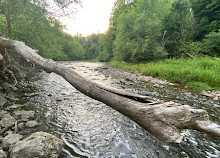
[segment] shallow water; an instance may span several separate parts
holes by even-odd
[[[25,131],[26,133],[36,131],[45,131],[56,135],[62,139],[65,143],[64,151],[68,158],[81,157],[126,158],[179,158],[177,157],[186,158],[190,157],[199,158],[218,158],[220,154],[220,139],[213,138],[205,134],[190,130],[183,130],[184,140],[180,145],[172,145],[161,142],[149,134],[137,124],[113,109],[102,103],[88,97],[78,91],[61,77],[53,73],[40,72],[31,78],[30,84],[37,88],[39,95],[29,98],[25,108],[34,110],[37,114],[37,119],[42,125],[32,131]],[[104,65],[100,63],[66,62],[64,64],[74,69],[80,74],[88,79],[106,86],[121,88],[134,93],[151,96],[152,98],[159,99],[166,101],[172,101],[190,105],[196,108],[202,108],[207,110],[214,121],[219,121],[220,103],[204,97],[200,97],[197,93],[179,86],[174,86],[166,85],[162,88],[153,86],[153,83],[139,82],[135,82],[131,84],[119,84],[118,79],[113,76],[107,77],[95,70]]]

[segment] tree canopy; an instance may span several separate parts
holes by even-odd
[[[75,7],[80,1],[62,0],[54,0],[53,2],[52,8],[49,8],[51,1],[47,0],[5,0],[0,3],[0,29],[1,33],[7,36],[12,39],[23,41],[30,46],[38,50],[40,54],[47,58],[51,58],[57,60],[79,60],[84,58],[84,50],[81,44],[80,44],[72,37],[63,32],[64,27],[56,18],[57,16],[66,15],[69,8],[75,4]],[[57,9],[57,11],[54,10]]]
[[[117,0],[113,9],[108,31],[102,35],[98,35],[100,39],[98,43],[96,41],[88,40],[88,45],[86,45],[86,49],[92,48],[95,44],[97,47],[95,55],[92,51],[87,53],[92,53],[89,56],[95,58],[101,61],[105,61],[114,60],[132,62],[139,62],[174,57],[191,56],[204,54],[214,56],[220,56],[219,46],[219,42],[220,10],[220,2],[216,0],[157,0]]]

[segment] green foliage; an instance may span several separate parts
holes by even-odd
[[[220,74],[219,76],[220,70],[220,61],[218,60],[213,59],[209,57],[204,57],[206,58],[184,59],[168,59],[155,62],[151,62],[144,64],[131,64],[113,61],[114,62],[110,62],[110,65],[120,68],[124,70],[130,70],[134,72],[137,71],[145,75],[149,75],[155,77],[159,77],[175,83],[179,83],[183,85],[188,85],[192,86],[194,85],[196,89],[203,87],[202,89],[214,89],[219,90],[220,88]]]
[[[50,58],[56,60],[77,60],[84,59],[84,51],[81,45],[70,36],[67,35],[62,31],[64,27],[55,19],[48,16],[48,11],[44,8],[48,7],[46,6],[39,5],[38,0],[33,3],[27,0],[6,0],[2,3],[0,3],[0,14],[1,12],[0,21],[0,31],[4,34],[6,34],[9,38],[22,41],[31,47],[35,49],[39,50],[39,54],[46,58]]]
[[[84,46],[85,54],[86,59],[91,60],[89,59],[94,59],[98,56],[100,51],[99,50],[100,46],[99,48],[99,41],[100,35],[98,34],[93,34],[91,35],[86,38],[86,42]]]
[[[195,26],[193,14],[191,8],[191,4],[189,0],[180,0],[173,3],[172,6],[171,10],[169,14],[165,19],[163,23],[164,27],[164,31],[166,32],[164,39],[164,45],[167,51],[171,57],[176,56],[181,56],[182,51],[187,43],[191,41],[192,37],[192,33],[194,29],[194,24]]]
[[[109,30],[106,35],[101,35],[99,39],[99,45],[100,49],[99,56],[97,58],[98,60],[103,62],[110,61],[110,59],[113,57],[112,48],[113,43],[112,40],[113,42],[112,38],[113,38],[111,33]]]
[[[220,5],[219,0],[191,0],[192,4],[192,8],[194,13],[194,16],[196,19],[197,26],[195,31],[194,34],[194,40],[200,40],[200,41],[210,32],[215,32],[219,29],[220,23],[220,18],[219,20],[220,14]]]
[[[118,19],[114,19],[114,25],[116,32],[116,37],[114,41],[113,49],[114,59],[121,61],[129,61],[136,62],[149,60],[163,57],[167,54],[164,50],[161,44],[162,24],[163,19],[167,13],[167,8],[169,3],[165,3],[168,2],[163,0],[156,2],[152,0],[147,1],[143,0],[137,0],[130,4],[122,4],[128,8],[116,16]]]
[[[62,42],[62,52],[66,54],[68,56],[69,60],[81,60],[85,58],[85,52],[82,45],[77,41],[70,36],[68,35],[63,35]]]
[[[180,50],[179,48],[180,55],[181,53],[183,57],[186,57],[190,55],[193,56],[201,55],[199,54],[203,49],[203,43],[201,42],[195,42],[189,41],[191,42],[186,42],[182,43]]]
[[[214,89],[207,84],[208,83],[200,82],[187,82],[186,85],[187,86],[190,88],[191,88],[195,89],[199,91],[206,90],[212,90]]]
[[[220,55],[220,30],[219,28],[218,32],[210,32],[207,36],[206,34],[204,41],[203,39],[204,44],[203,46],[210,54],[215,55],[219,57]]]
[[[6,21],[3,16],[0,15],[0,34],[6,32]]]

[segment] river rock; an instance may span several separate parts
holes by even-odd
[[[23,138],[23,136],[19,134],[9,134],[11,135],[7,135],[7,136],[3,138],[2,147],[4,148],[8,147],[13,144],[17,142]]]
[[[3,127],[7,128],[13,126],[14,125],[16,121],[14,117],[13,117],[9,114],[4,114],[2,120],[0,121],[0,125]]]
[[[0,158],[7,158],[7,154],[2,150],[0,150]]]
[[[4,94],[0,92],[0,109],[2,109],[2,107],[3,107],[6,102],[7,104],[7,99],[6,101]]]
[[[34,121],[29,121],[24,125],[30,128],[32,128],[38,126],[39,124],[37,121],[33,120]]]
[[[5,114],[10,114],[6,111],[2,110],[0,112],[0,119],[2,119]]]
[[[9,111],[12,110],[20,108],[24,106],[25,105],[18,104],[14,104],[10,106],[7,106],[5,110]]]
[[[13,131],[9,130],[10,131],[6,131],[4,134],[5,136],[13,134]]]
[[[217,96],[213,98],[214,101],[218,101],[219,99]]]
[[[22,129],[24,127],[24,123],[22,122],[18,124],[18,129]]]
[[[10,150],[11,158],[27,158],[31,157],[44,158],[58,158],[61,152],[62,152],[62,148],[63,144],[62,140],[50,134],[43,132],[37,132],[33,134],[25,139],[14,144],[10,147]]]
[[[33,111],[16,111],[14,112],[15,118],[20,119],[34,119],[35,112]]]
[[[203,90],[200,94],[203,96],[210,97],[214,97],[214,95],[208,92],[204,91]]]

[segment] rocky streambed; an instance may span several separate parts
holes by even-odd
[[[37,114],[36,112],[31,110],[27,110],[24,103],[31,97],[37,95],[37,92],[33,93],[33,89],[30,87],[22,86],[22,83],[16,84],[16,85],[6,81],[1,81],[0,92],[0,158],[26,158],[33,157],[46,158],[44,157],[58,158],[58,157],[62,151],[63,144],[62,140],[48,133],[44,132],[34,132],[37,127],[42,123],[36,120]]]
[[[45,157],[57,157],[62,150],[60,157],[74,158],[75,157],[115,157],[120,158],[159,157],[163,158],[178,157],[193,157],[197,158],[218,157],[220,154],[220,140],[196,131],[185,130],[181,133],[185,138],[183,143],[179,145],[173,145],[164,143],[154,138],[134,122],[106,105],[88,97],[79,92],[68,83],[61,77],[53,73],[49,74],[41,71],[30,76],[26,82],[21,83],[22,87],[15,87],[12,85],[1,86],[0,98],[1,111],[0,115],[1,123],[1,147],[0,154],[15,157],[25,149],[31,151],[30,147],[37,146],[38,151],[48,156]],[[117,88],[151,97],[155,101],[160,100],[176,102],[207,110],[212,120],[219,124],[220,106],[218,96],[206,96],[212,92],[206,92],[201,94],[181,86],[162,80],[156,79],[138,74],[132,74],[128,72],[123,72],[101,63],[75,62],[62,62],[67,66],[73,69],[81,75],[88,79],[103,85]],[[21,157],[34,157],[29,155],[21,155]],[[27,143],[28,147],[22,145]],[[42,145],[40,142],[46,142]],[[19,151],[18,147],[22,147]],[[62,149],[62,142],[64,145]]]

